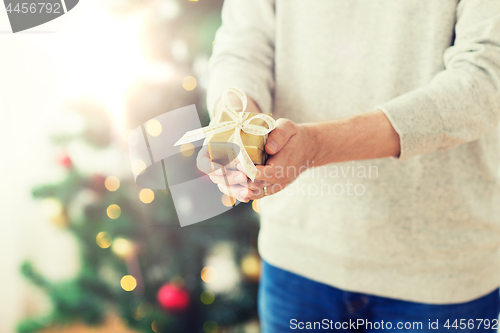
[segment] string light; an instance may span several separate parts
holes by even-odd
[[[202,292],[200,298],[202,303],[208,305],[213,303],[215,299],[215,295],[212,291],[206,290]]]
[[[114,254],[122,258],[129,258],[134,252],[134,244],[130,241],[126,239],[122,238],[118,238],[113,241],[112,247],[111,249]]]
[[[64,209],[63,205],[62,205],[61,201],[55,198],[47,198],[42,201],[42,202],[41,206],[43,214],[48,218],[53,218],[62,214]]]
[[[151,326],[152,330],[156,333],[160,333],[161,331],[161,327],[157,321],[156,320],[152,322]]]
[[[126,275],[121,279],[120,283],[122,288],[126,291],[131,291],[135,289],[137,285],[137,282],[135,278],[131,275]]]
[[[184,285],[185,282],[183,278],[179,275],[175,275],[171,280],[171,283],[176,285],[180,286]]]
[[[180,146],[180,150],[181,154],[187,157],[193,155],[194,153],[195,146],[191,143],[185,143],[187,144],[183,144]]]
[[[108,233],[104,232],[100,232],[96,237],[96,242],[98,246],[105,249],[105,248],[109,248],[112,242],[111,236]]]
[[[253,210],[258,213],[260,212],[258,204],[258,200],[253,200],[252,205]]]
[[[120,186],[120,181],[117,177],[113,176],[110,176],[105,179],[105,186],[107,190],[112,192],[117,190]]]
[[[143,305],[142,304],[138,306],[133,316],[135,320],[140,320],[146,316],[146,313]]]
[[[252,279],[256,280],[259,278],[260,272],[260,258],[256,255],[246,255],[248,256],[244,257],[241,263],[241,267],[242,271],[245,275],[246,276]]]
[[[218,326],[216,322],[212,321],[205,321],[203,325],[203,329],[205,333],[213,333],[217,332]]]
[[[107,209],[107,213],[108,217],[112,219],[116,219],[120,217],[121,213],[121,208],[117,205],[115,204],[111,204]]]
[[[146,127],[147,132],[152,136],[155,137],[159,136],[162,132],[162,126],[160,122],[156,119],[152,119],[147,122]]]
[[[140,201],[146,204],[147,204],[151,203],[154,199],[154,192],[150,189],[142,189],[139,194],[139,197]]]
[[[174,60],[175,60],[179,62],[184,62],[188,60],[189,58],[189,53],[188,46],[186,41],[182,39],[174,39],[171,43],[171,54]]]
[[[230,197],[225,194],[223,194],[221,199],[223,204],[227,207],[230,207],[234,205],[235,203],[235,199],[232,197]]]
[[[216,280],[217,276],[217,272],[215,268],[210,266],[206,266],[208,267],[204,267],[201,272],[201,278],[204,282],[209,283],[213,282]]]
[[[162,18],[169,19],[167,20],[173,19],[179,15],[181,11],[181,8],[178,2],[174,0],[164,0],[159,3],[158,9],[158,13]]]
[[[117,331],[123,331],[128,322],[128,320],[118,317],[114,320],[114,326]]]
[[[182,84],[183,88],[188,91],[191,91],[195,89],[197,85],[197,82],[195,78],[191,76],[188,76],[183,79]]]
[[[68,224],[68,220],[66,212],[62,202],[56,198],[47,198],[42,201],[41,206],[42,211],[44,216],[52,222],[59,227],[66,227]]]

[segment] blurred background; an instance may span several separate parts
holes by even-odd
[[[243,204],[211,220],[181,228],[168,190],[141,189],[135,184],[129,161],[127,142],[130,131],[157,115],[195,103],[203,126],[208,124],[205,97],[207,67],[220,17],[223,0],[83,0],[72,11],[57,19],[24,32],[12,34],[6,12],[0,9],[0,113],[1,163],[0,218],[1,224],[0,333],[69,332],[259,332],[256,304],[260,265],[256,247],[258,227],[258,202]],[[220,196],[223,204],[232,205],[231,199]]]

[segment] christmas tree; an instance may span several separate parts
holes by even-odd
[[[54,223],[74,235],[79,244],[81,265],[78,275],[70,280],[54,282],[43,277],[31,262],[24,263],[21,270],[25,277],[46,292],[52,302],[52,311],[44,316],[24,319],[18,326],[18,333],[30,333],[42,331],[47,328],[83,323],[91,326],[102,324],[112,315],[122,324],[138,332],[219,332],[256,317],[256,307],[259,267],[256,243],[258,228],[257,203],[238,205],[224,214],[198,224],[181,228],[168,190],[141,189],[134,182],[132,172],[112,174],[90,173],[80,169],[69,148],[73,142],[83,142],[97,151],[113,149],[124,154],[127,149],[113,131],[113,125],[105,106],[99,101],[83,97],[69,102],[67,107],[82,116],[86,125],[85,130],[77,134],[54,135],[54,143],[60,147],[56,160],[64,176],[60,182],[53,184],[43,184],[33,189],[33,196],[42,202]],[[216,29],[220,24],[220,12],[222,1],[165,1],[113,2],[113,10],[125,12],[151,7],[143,28],[146,50],[152,60],[172,65],[180,75],[169,81],[139,80],[130,86],[125,104],[128,127],[133,129],[148,120],[169,110],[195,103],[203,126],[208,123],[203,85],[206,65]],[[217,269],[210,263],[216,263],[228,269]]]

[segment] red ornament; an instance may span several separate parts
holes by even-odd
[[[59,165],[67,169],[71,169],[73,167],[73,163],[71,159],[68,154],[64,151],[61,151],[57,156],[56,160]]]
[[[181,287],[174,284],[166,284],[160,288],[157,294],[157,299],[162,308],[169,311],[175,312],[184,311],[188,307],[189,303],[189,296],[188,292]]]

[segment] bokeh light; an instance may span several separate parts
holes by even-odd
[[[162,330],[162,328],[160,324],[155,320],[156,321],[153,321],[151,325],[151,329],[156,333],[160,333]]]
[[[120,186],[120,181],[117,177],[113,176],[110,176],[105,179],[105,186],[108,191],[113,191],[111,192],[118,190],[118,189]]]
[[[45,198],[41,203],[42,212],[44,216],[51,219],[52,218],[59,216],[63,211],[63,206],[61,202],[61,201],[56,198]]]
[[[203,325],[203,329],[205,333],[216,333],[218,329],[218,326],[216,322],[212,321],[205,321]]]
[[[120,217],[121,213],[121,208],[117,205],[115,204],[111,204],[107,209],[107,213],[108,217],[112,219],[116,219]]]
[[[139,197],[140,201],[146,204],[147,204],[151,203],[154,199],[154,192],[150,189],[142,189],[139,194]]]
[[[168,20],[170,20],[176,18],[181,12],[181,7],[177,1],[175,0],[164,0],[159,3],[158,10],[158,14],[162,17]]]
[[[258,279],[260,275],[260,258],[256,255],[249,255],[245,257],[244,257],[241,263],[241,267],[242,271],[245,275],[246,276],[252,279]]]
[[[147,122],[146,127],[147,132],[152,136],[155,137],[159,136],[162,132],[162,126],[160,122],[156,119],[152,119]]]
[[[106,232],[100,232],[96,237],[96,242],[99,247],[104,248],[109,248],[112,242],[111,236]]]
[[[191,143],[184,143],[186,144],[182,144],[180,147],[181,154],[187,157],[193,155],[194,153],[195,148],[193,144]]]
[[[178,62],[184,62],[188,60],[189,58],[189,52],[187,43],[184,39],[176,38],[178,39],[174,39],[171,43],[171,54],[174,60]]]
[[[126,291],[131,291],[135,289],[137,285],[137,282],[135,278],[131,275],[126,275],[121,279],[120,283],[121,287]]]
[[[191,76],[188,76],[183,79],[182,84],[183,88],[188,91],[191,91],[195,89],[197,85],[197,82],[195,78]]]
[[[122,258],[128,258],[132,256],[134,252],[135,248],[133,243],[130,240],[122,238],[117,238],[113,241],[112,248],[112,252],[116,255]]]
[[[236,201],[235,200],[233,197],[230,197],[225,194],[223,194],[221,199],[223,204],[227,207],[230,207],[234,205]]]
[[[81,28],[74,28],[72,33],[62,37],[60,51],[64,76],[64,82],[68,82],[65,93],[69,96],[79,95],[83,93],[97,97],[103,101],[113,116],[116,128],[123,130],[126,122],[124,109],[126,105],[125,97],[127,96],[130,86],[139,79],[145,78],[154,79],[161,77],[164,82],[170,79],[175,75],[164,62],[152,61],[148,59],[143,40],[142,28],[148,17],[148,10],[136,11],[127,15],[111,15],[102,9],[102,5],[98,5],[99,1],[84,5],[92,14],[92,24]],[[85,64],[85,66],[74,66],[74,63]],[[95,50],[106,50],[106,52],[95,52]],[[100,73],[97,80],[95,73]],[[109,40],[113,40],[111,48]]]
[[[210,266],[206,266],[208,267],[204,267],[201,272],[201,278],[204,282],[209,283],[213,282],[216,280],[217,276],[217,272],[215,268]]]
[[[146,312],[144,307],[141,303],[137,308],[134,314],[133,313],[133,318],[136,320],[140,320],[144,318],[146,316]]]
[[[201,293],[200,298],[201,302],[207,305],[211,304],[213,303],[215,299],[215,295],[212,291],[208,290],[206,290]]]
[[[253,210],[258,213],[260,212],[258,202],[258,200],[253,200],[252,205]]]

